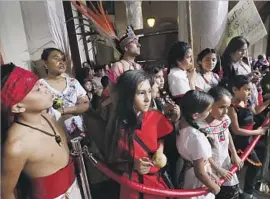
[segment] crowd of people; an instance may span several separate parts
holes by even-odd
[[[85,124],[83,114],[91,110],[99,114],[101,119],[106,122],[106,130],[101,136],[104,143],[101,149],[104,162],[114,171],[144,185],[159,189],[177,188],[193,189],[205,186],[210,190],[208,194],[190,198],[206,199],[250,199],[254,198],[254,188],[264,155],[264,146],[260,145],[256,146],[245,163],[247,167],[243,188],[240,189],[238,176],[228,171],[234,163],[240,171],[244,164],[239,157],[255,135],[265,135],[270,125],[264,123],[270,102],[270,95],[262,89],[261,79],[269,73],[269,63],[263,55],[258,56],[258,60],[252,62],[245,59],[249,43],[245,38],[239,36],[232,39],[220,58],[214,49],[206,48],[200,52],[194,66],[191,45],[182,41],[176,41],[170,49],[166,66],[153,63],[147,63],[141,66],[134,61],[140,53],[141,44],[136,36],[127,34],[120,40],[122,56],[117,62],[91,68],[87,62],[83,64],[82,75],[75,78],[66,74],[65,54],[57,48],[45,48],[41,56],[48,77],[40,79],[34,74],[11,63],[1,65],[2,159],[2,168],[1,195],[3,199],[9,199],[26,195],[36,199],[68,198],[77,199],[82,198],[75,174],[75,170],[69,147],[69,141],[76,137],[88,138],[93,130]],[[105,194],[102,182],[98,198],[107,198],[137,199],[165,198],[137,192],[124,184],[116,186]],[[225,184],[220,184],[220,178],[225,179]]]

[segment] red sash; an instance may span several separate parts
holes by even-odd
[[[32,194],[35,199],[52,199],[57,197],[65,193],[72,184],[74,183],[75,179],[75,170],[73,161],[71,157],[70,156],[69,162],[67,166],[52,174],[48,176],[41,177],[32,179],[32,184],[33,190]]]

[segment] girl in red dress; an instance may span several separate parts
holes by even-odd
[[[116,170],[127,176],[132,180],[158,189],[168,189],[168,183],[161,173],[160,168],[166,165],[166,158],[163,152],[164,145],[163,144],[162,138],[169,134],[173,129],[173,127],[167,119],[160,113],[156,111],[149,111],[151,99],[151,87],[148,79],[142,70],[131,70],[125,72],[120,76],[116,85],[117,87],[118,100],[116,104],[116,108],[111,117],[107,129],[105,143],[107,161],[113,165]],[[155,198],[162,199],[162,197],[140,193],[130,189],[126,185],[121,185],[120,198],[123,199],[150,199]]]

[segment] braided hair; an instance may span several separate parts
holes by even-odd
[[[190,126],[198,130],[206,136],[212,148],[213,146],[214,148],[214,143],[212,139],[206,135],[208,134],[202,130],[196,122],[193,117],[193,114],[198,113],[203,113],[214,101],[213,97],[206,93],[202,91],[194,90],[190,90],[184,95],[181,101],[181,107],[182,115],[183,117]]]

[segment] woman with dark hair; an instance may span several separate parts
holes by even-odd
[[[166,162],[166,158],[163,152],[163,143],[162,138],[171,132],[173,128],[169,121],[160,113],[156,111],[149,111],[151,99],[151,87],[148,79],[143,70],[133,70],[125,72],[120,76],[116,85],[117,87],[118,100],[115,105],[115,110],[110,118],[107,128],[106,134],[105,145],[106,149],[105,152],[108,163],[114,165],[114,169],[118,170],[123,174],[128,176],[134,181],[160,189],[166,189],[168,186],[162,177],[160,170],[160,168],[165,166]],[[121,189],[120,199],[129,199],[142,198],[146,199],[159,198],[159,199],[164,198],[136,192],[123,185]]]
[[[169,52],[168,59],[168,81],[169,89],[171,93],[172,97],[176,99],[183,96],[187,91],[196,89],[195,88],[195,80],[196,74],[195,69],[191,66],[192,62],[192,50],[189,44],[186,43],[181,41],[176,41],[172,46]]]
[[[43,51],[41,57],[42,61],[43,61],[48,74],[47,77],[38,81],[37,86],[47,89],[54,97],[54,103],[53,108],[50,109],[50,113],[55,116],[63,120],[67,131],[71,137],[84,136],[85,134],[85,130],[83,126],[83,120],[80,114],[81,114],[87,111],[89,107],[89,100],[84,89],[81,85],[75,78],[71,78],[65,74],[66,69],[65,56],[63,52],[58,49],[52,48],[48,48]]]
[[[40,89],[36,85],[38,78],[35,74],[11,63],[1,66],[1,113],[3,114],[1,119],[2,123],[1,130],[2,143],[1,170],[1,199],[7,199],[16,198],[14,193],[17,182],[23,179],[27,180],[19,184],[27,198],[43,199],[47,198],[66,198],[67,196],[71,198],[82,199],[76,178],[73,161],[68,148],[66,135],[63,130],[50,115],[42,113],[45,110],[52,106],[53,102],[51,94],[44,89]],[[14,121],[7,121],[9,115],[13,115]],[[6,136],[3,137],[4,132]]]
[[[196,76],[195,85],[197,90],[201,90],[206,92],[211,88],[215,86],[219,83],[219,77],[217,74],[212,72],[212,71],[215,67],[217,63],[217,55],[214,49],[207,48],[203,50],[202,50],[198,56],[197,60],[198,66],[198,71]]]
[[[242,60],[244,56],[247,56],[247,51],[249,46],[249,42],[245,38],[241,36],[237,36],[237,37],[232,38],[225,50],[221,58],[221,62],[223,69],[223,73],[224,71],[223,77],[228,78],[232,78],[237,75],[246,75],[251,73],[251,68],[245,63]]]
[[[222,84],[226,84],[232,80],[236,75],[248,75],[253,77],[252,80],[252,90],[250,98],[252,105],[255,106],[258,104],[258,92],[256,84],[258,84],[259,79],[257,75],[252,74],[252,70],[250,66],[246,64],[243,60],[244,56],[247,56],[247,51],[249,46],[249,42],[245,38],[241,36],[237,36],[237,37],[232,38],[224,52],[221,58],[221,62],[224,74],[223,73],[223,77]]]

